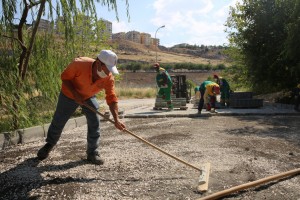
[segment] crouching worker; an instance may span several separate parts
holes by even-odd
[[[206,105],[206,110],[211,112],[214,113],[215,111],[216,95],[220,94],[220,88],[218,84],[214,82],[210,81],[205,81],[200,85],[199,89],[200,93],[200,98],[198,106],[198,114],[201,114],[204,104]]]
[[[168,110],[173,110],[173,105],[171,99],[171,91],[173,83],[171,78],[167,71],[164,68],[160,67],[159,63],[155,63],[153,66],[157,73],[156,77],[156,81],[158,88],[159,86],[158,97],[164,98],[163,99],[167,102],[168,108]]]
[[[125,125],[119,120],[118,113],[118,101],[114,87],[114,75],[119,73],[116,67],[117,59],[117,55],[113,52],[109,50],[102,50],[96,59],[85,57],[79,57],[74,59],[61,74],[62,84],[61,92],[60,92],[55,113],[47,133],[46,144],[37,152],[38,159],[42,160],[47,158],[55,145],[56,145],[61,135],[63,129],[66,123],[78,107],[81,106],[87,120],[87,147],[86,151],[87,155],[87,159],[90,163],[101,165],[103,162],[99,155],[100,129],[100,119],[98,115],[84,106],[84,104],[87,104],[96,110],[99,108],[99,104],[95,95],[102,90],[105,90],[106,97],[105,98],[114,119],[115,127],[121,130],[125,130]]]

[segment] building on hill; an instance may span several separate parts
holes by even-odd
[[[130,31],[126,33],[125,38],[127,40],[138,43],[141,43],[141,36],[140,32],[136,31]]]
[[[151,38],[151,44],[155,46],[158,46],[160,42],[160,40],[156,38]]]
[[[124,32],[120,32],[118,33],[112,34],[112,38],[113,40],[118,39],[125,40],[125,37],[126,33]]]
[[[41,18],[38,26],[38,30],[41,31],[50,31],[51,29],[51,22],[48,20],[42,19]],[[33,21],[32,26],[33,27],[35,25],[36,21]]]
[[[160,40],[156,38],[152,38],[150,33],[141,33],[137,31],[130,31],[128,32],[122,32],[116,33],[112,35],[112,39],[117,40],[117,39],[126,40],[141,44],[148,46],[150,45],[157,46],[160,44]]]
[[[80,23],[75,25],[75,28],[76,34],[80,35],[85,34],[83,28],[86,28],[91,31],[88,33],[92,35],[93,33],[91,26],[91,20],[89,16],[83,16],[81,21],[83,21]],[[113,39],[112,38],[112,22],[109,21],[101,18],[98,22],[100,22],[101,30],[102,30],[100,34],[109,40]],[[64,26],[65,20],[64,22],[64,17],[60,16],[62,17],[57,18],[55,23],[55,27],[56,33],[60,35],[64,33]]]
[[[146,33],[142,33],[140,34],[141,36],[141,44],[146,45],[150,45],[151,43],[151,34]]]

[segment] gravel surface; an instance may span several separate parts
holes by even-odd
[[[36,159],[36,152],[43,145],[44,141],[16,146],[10,149],[2,150],[0,156],[0,199],[102,199],[181,199],[197,199],[228,188],[300,167],[300,116],[213,116],[211,117],[187,118],[177,118],[123,119],[129,130],[153,143],[170,153],[192,164],[201,167],[202,163],[211,162],[211,172],[209,182],[209,190],[201,195],[196,189],[199,172],[172,159],[125,133],[118,131],[108,122],[102,122],[101,126],[102,134],[100,154],[106,163],[101,166],[89,164],[85,159],[86,136],[87,126],[64,132],[59,142],[48,159],[40,162]],[[235,199],[300,200],[300,175],[268,183],[230,195],[225,199]]]

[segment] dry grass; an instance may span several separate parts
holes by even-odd
[[[149,87],[139,88],[121,87],[116,87],[116,92],[118,96],[119,99],[127,99],[136,98],[140,99],[147,98],[153,98],[155,97],[157,92],[156,88],[152,87],[154,88]]]
[[[198,57],[185,54],[165,53],[167,52],[158,51],[157,54],[157,58],[158,62],[165,63],[186,63],[205,64],[209,64],[214,65],[223,64],[226,63],[222,60],[205,59],[205,58]],[[154,63],[156,59],[156,52],[150,50],[146,52],[131,53],[129,52],[117,52],[119,59],[129,60],[140,61],[151,63]]]
[[[171,52],[156,50],[154,46],[146,46],[129,41],[118,41],[118,48],[114,50],[117,54],[119,58],[119,59],[126,60],[139,61],[143,62],[152,63],[156,62],[156,53],[157,55],[157,61],[163,63],[185,63],[206,64],[216,65],[219,64],[226,64],[225,60],[209,59],[203,58],[198,56],[194,56],[187,54],[183,54]]]

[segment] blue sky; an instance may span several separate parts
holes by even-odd
[[[116,0],[118,7],[119,21],[117,21],[115,12],[108,10],[107,6],[103,6],[95,1],[98,18],[103,18],[113,22],[113,33],[122,32],[126,32],[134,30],[140,32],[150,33],[154,39],[156,30],[163,25],[165,25],[165,27],[158,30],[156,37],[160,40],[160,44],[167,47],[170,47],[176,44],[185,43],[192,45],[224,45],[228,44],[227,35],[224,31],[226,27],[224,25],[227,19],[229,12],[229,7],[235,5],[237,1],[241,2],[241,0],[128,0],[129,4],[130,22],[126,14],[126,4],[125,0]],[[1,5],[0,10],[2,10]]]
[[[170,47],[176,44],[184,43],[200,45],[219,45],[228,44],[227,35],[224,31],[225,27],[224,25],[228,16],[230,6],[234,6],[238,0],[135,0],[129,0],[129,4],[130,22],[126,14],[125,0],[118,0],[118,7],[119,21],[116,20],[116,16],[114,11],[108,11],[108,7],[103,7],[98,3],[96,3],[98,17],[106,19],[113,23],[113,33],[122,32],[127,32],[132,30],[149,33],[154,37],[156,31],[160,26],[165,25],[165,27],[158,30],[156,37],[160,39],[160,44],[167,47]]]

